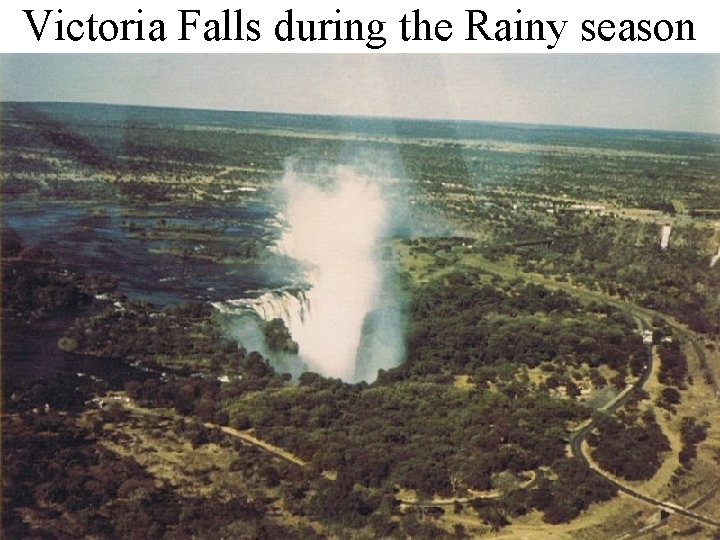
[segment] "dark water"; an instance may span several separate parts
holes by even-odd
[[[92,376],[104,380],[113,389],[122,388],[127,380],[142,380],[153,375],[116,359],[68,354],[58,348],[57,343],[67,327],[73,321],[73,316],[69,314],[44,321],[36,322],[31,325],[20,323],[3,321],[2,356],[2,384],[4,390],[39,379],[47,380],[65,375],[78,376]]]
[[[119,279],[118,290],[131,298],[144,299],[161,306],[187,301],[215,301],[244,297],[248,291],[285,285],[288,278],[287,268],[270,264],[244,263],[223,264],[153,252],[168,247],[168,240],[134,238],[127,229],[128,222],[147,229],[160,220],[164,220],[164,227],[189,231],[186,238],[181,234],[172,241],[189,250],[202,249],[203,242],[192,238],[192,230],[212,231],[213,241],[230,246],[237,245],[237,239],[259,240],[265,245],[272,243],[279,233],[274,209],[261,203],[250,203],[245,206],[189,206],[166,204],[137,208],[62,201],[38,203],[34,201],[18,199],[2,201],[2,227],[14,230],[20,237],[24,245],[46,249],[66,268],[85,273],[109,273]],[[2,351],[3,386],[38,378],[47,379],[61,374],[82,372],[119,384],[125,378],[142,378],[142,373],[125,363],[110,359],[86,358],[64,353],[57,348],[57,342],[76,317],[87,316],[95,307],[88,306],[31,324],[3,320]]]
[[[213,242],[230,247],[239,239],[258,240],[267,246],[280,234],[274,223],[275,210],[261,203],[253,203],[242,207],[222,206],[218,207],[208,206],[155,205],[140,210],[111,204],[99,206],[85,203],[59,202],[36,203],[24,200],[3,202],[3,227],[16,231],[25,245],[46,249],[65,265],[83,272],[108,272],[120,279],[119,291],[133,298],[146,299],[160,306],[182,301],[199,300],[215,301],[241,297],[248,291],[281,286],[287,282],[287,270],[270,262],[265,264],[248,262],[225,264],[194,258],[184,258],[156,252],[169,247],[170,241],[162,239],[144,239],[132,236],[122,221],[150,230],[151,226],[162,219],[168,227],[186,228],[191,239],[193,228],[213,231]],[[173,241],[192,252],[205,248],[203,241],[179,238]]]

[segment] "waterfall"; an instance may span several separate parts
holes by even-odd
[[[237,315],[255,314],[264,321],[270,321],[277,318],[281,318],[292,335],[305,323],[310,319],[311,309],[310,297],[307,291],[295,288],[291,289],[285,288],[267,291],[254,298],[233,299],[222,302],[216,302],[212,304],[219,312]]]

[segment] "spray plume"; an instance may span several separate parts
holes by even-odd
[[[284,176],[283,189],[286,200],[285,213],[288,228],[278,244],[278,249],[308,265],[308,271],[310,314],[299,324],[294,324],[290,330],[294,340],[299,344],[301,358],[310,368],[323,374],[348,381],[360,379],[374,378],[375,374],[357,373],[355,365],[366,316],[378,307],[383,278],[377,255],[378,242],[384,235],[388,218],[388,206],[384,200],[379,186],[349,167],[336,167],[331,173],[332,185],[326,188],[304,181],[301,174],[290,171]],[[391,339],[395,352],[392,360],[376,359],[384,367],[398,364],[397,339]]]

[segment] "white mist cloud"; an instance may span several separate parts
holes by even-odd
[[[375,307],[381,283],[381,272],[376,254],[378,240],[382,237],[388,217],[388,207],[384,200],[379,186],[349,167],[337,167],[331,173],[335,183],[326,189],[302,180],[302,175],[292,172],[286,173],[283,183],[286,200],[285,217],[290,227],[277,246],[289,255],[310,265],[310,315],[302,325],[294,325],[291,331],[300,348],[300,358],[313,369],[323,374],[348,380],[355,379],[355,362],[365,316]]]

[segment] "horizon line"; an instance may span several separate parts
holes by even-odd
[[[0,106],[6,104],[36,104],[59,105],[65,104],[116,107],[135,107],[153,109],[161,109],[225,113],[266,114],[282,116],[299,116],[331,118],[333,117],[375,120],[424,121],[427,122],[451,122],[514,126],[530,128],[591,129],[620,132],[648,132],[670,134],[684,134],[720,137],[720,129],[718,132],[636,127],[611,127],[595,125],[540,123],[504,120],[488,120],[460,118],[369,115],[345,113],[292,112],[284,111],[236,109],[175,105],[164,105],[129,103],[102,102],[86,101],[26,100],[19,99],[5,100],[0,98]]]

